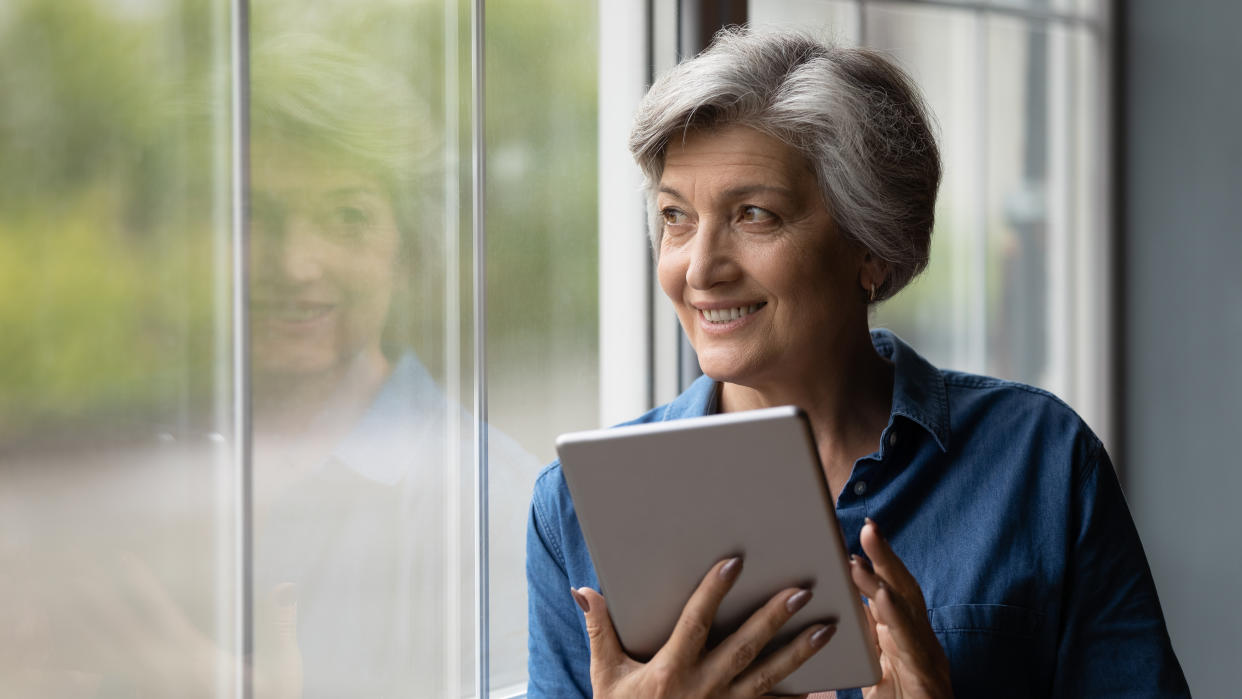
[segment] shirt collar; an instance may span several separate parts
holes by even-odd
[[[334,461],[363,477],[385,485],[392,485],[401,481],[420,458],[433,455],[420,453],[443,441],[441,429],[444,423],[445,414],[443,394],[428,372],[413,354],[406,354],[398,362],[371,405],[345,438],[332,451]]]
[[[878,354],[894,364],[894,380],[890,428],[896,417],[901,416],[921,426],[931,434],[942,451],[948,451],[950,435],[947,393],[943,376],[940,371],[889,330],[877,329],[871,331],[872,342]],[[663,419],[670,420],[711,414],[718,411],[720,384],[705,376],[700,376],[679,396],[665,407]]]
[[[893,333],[885,329],[873,329],[871,335],[873,344],[878,354],[894,364],[894,382],[890,426],[896,416],[902,416],[918,424],[931,434],[942,451],[947,452],[950,438],[948,401],[944,378],[939,370]]]

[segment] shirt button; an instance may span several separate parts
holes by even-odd
[[[867,491],[867,485],[865,481],[860,481],[855,484],[853,491],[855,495],[860,496],[864,495]]]
[[[892,431],[889,435],[888,442],[889,447],[891,448],[895,447],[897,440],[897,435],[896,431]]]

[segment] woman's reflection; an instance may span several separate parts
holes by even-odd
[[[251,311],[254,430],[255,541],[254,593],[255,603],[256,678],[281,677],[292,662],[287,630],[295,625],[305,693],[329,696],[445,695],[473,671],[473,599],[472,426],[469,415],[447,398],[412,347],[442,347],[447,325],[438,314],[443,228],[437,221],[450,214],[432,205],[433,123],[403,80],[318,38],[285,36],[255,51],[252,108]],[[502,677],[519,678],[524,663],[521,594],[495,604],[493,662]],[[521,590],[521,532],[525,517],[522,497],[510,506],[500,499],[494,516],[519,535],[493,546],[497,578]],[[500,485],[528,480],[536,463],[507,438],[490,432],[492,478]],[[423,328],[421,336],[409,337],[409,328]]]

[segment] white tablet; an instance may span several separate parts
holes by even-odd
[[[791,618],[770,647],[785,643],[812,623],[836,621],[839,628],[827,646],[775,688],[775,694],[796,694],[873,685],[881,674],[859,595],[848,573],[848,556],[810,428],[803,411],[791,406],[561,435],[556,446],[579,520],[622,646],[635,659],[648,660],[667,640],[685,604],[712,564],[728,556],[744,556],[743,572],[723,602],[712,630],[712,644],[734,630],[774,594],[789,586],[808,586],[814,594],[810,603]]]

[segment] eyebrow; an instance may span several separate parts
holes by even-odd
[[[790,198],[794,197],[794,192],[788,188],[779,186],[758,184],[746,185],[725,190],[722,194],[728,198],[736,198],[758,193],[773,193]],[[675,189],[666,185],[660,185],[656,191],[669,194],[682,199],[686,199],[683,195]]]
[[[370,187],[360,185],[354,186],[338,188],[327,192],[325,196],[335,198],[340,198],[357,195],[367,195],[377,197],[382,196],[375,189]]]

